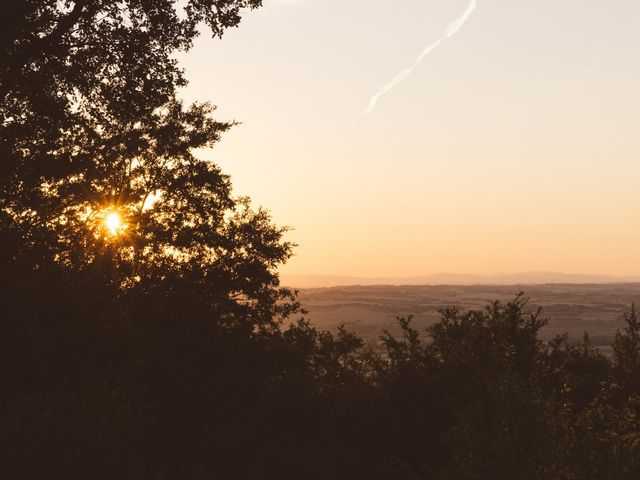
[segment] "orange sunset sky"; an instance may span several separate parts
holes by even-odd
[[[539,270],[618,275],[640,274],[640,28],[640,3],[636,0],[589,1],[579,0],[400,0],[393,2],[378,0],[267,0],[263,8],[246,15],[240,28],[226,33],[221,41],[202,35],[191,52],[180,57],[191,84],[181,92],[186,101],[207,100],[219,106],[218,119],[242,121],[213,149],[197,153],[218,163],[231,176],[236,194],[248,196],[271,211],[277,224],[295,227],[287,237],[299,244],[294,258],[282,269],[282,273],[370,276],[420,275],[445,271],[475,273]],[[363,114],[373,95],[411,65],[428,45],[437,44],[400,83],[380,97],[372,112]]]

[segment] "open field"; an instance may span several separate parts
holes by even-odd
[[[439,319],[438,309],[456,306],[462,310],[482,308],[491,300],[507,301],[523,290],[530,299],[529,305],[532,310],[542,306],[542,315],[550,320],[542,332],[543,339],[547,339],[567,331],[572,338],[580,339],[585,331],[590,334],[593,343],[604,353],[610,353],[610,344],[617,329],[622,326],[624,311],[628,309],[631,303],[640,301],[640,283],[620,284],[563,284],[499,286],[491,285],[467,286],[358,286],[304,289],[300,291],[300,298],[312,322],[320,328],[333,329],[343,324],[372,344],[377,344],[384,329],[398,334],[396,317],[414,315],[414,325],[422,330]]]

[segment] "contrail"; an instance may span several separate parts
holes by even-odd
[[[403,70],[399,73],[389,82],[380,88],[376,94],[371,98],[368,107],[362,112],[363,116],[369,114],[375,107],[380,97],[398,85],[412,74],[412,73],[420,64],[425,56],[426,56],[446,40],[455,35],[466,22],[477,6],[477,0],[471,0],[467,8],[462,15],[448,26],[443,36],[436,41],[428,45],[417,58],[414,64]]]

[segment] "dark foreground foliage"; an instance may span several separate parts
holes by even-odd
[[[0,404],[0,477],[8,479],[76,479],[88,478],[154,479],[375,478],[384,479],[636,479],[640,474],[640,411],[637,358],[640,348],[637,312],[627,314],[627,328],[616,337],[612,362],[602,356],[588,342],[573,344],[564,336],[544,345],[536,336],[543,322],[537,313],[528,313],[522,296],[507,304],[493,303],[483,311],[443,310],[441,320],[422,337],[406,320],[401,320],[404,338],[384,337],[385,353],[375,354],[350,332],[319,332],[304,320],[285,328],[277,325],[251,330],[219,321],[199,306],[189,292],[173,292],[171,302],[148,297],[120,299],[116,309],[104,298],[88,297],[84,285],[74,292],[61,287],[31,292],[32,303],[21,298],[22,314],[3,315],[0,357],[3,392]]]

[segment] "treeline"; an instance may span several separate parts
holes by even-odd
[[[506,304],[494,303],[479,311],[442,310],[442,319],[423,333],[413,329],[409,320],[399,319],[404,337],[383,336],[385,353],[376,353],[359,338],[343,329],[333,333],[318,331],[305,319],[287,327],[274,323],[249,330],[237,324],[216,321],[209,311],[198,308],[196,295],[186,291],[151,297],[148,293],[117,299],[91,293],[85,281],[75,287],[49,282],[19,299],[9,315],[4,304],[0,361],[3,384],[0,435],[0,477],[10,479],[71,479],[75,478],[166,479],[366,478],[381,479],[637,479],[640,474],[640,325],[636,309],[626,314],[626,326],[615,338],[612,361],[592,347],[587,336],[577,345],[563,336],[545,344],[537,338],[544,321],[537,312],[528,312],[523,295]]]

